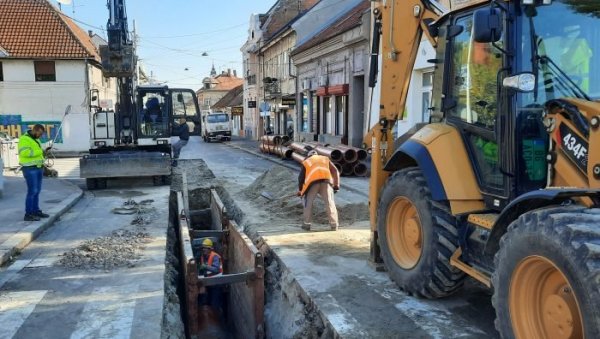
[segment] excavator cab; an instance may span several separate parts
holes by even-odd
[[[370,199],[372,233],[371,258],[374,263],[383,265],[395,282],[408,293],[427,298],[439,298],[457,292],[467,275],[492,289],[498,330],[504,338],[597,338],[600,334],[600,167],[600,3],[569,0],[449,0],[449,9],[434,0],[393,0],[374,3],[375,33],[381,45],[373,48],[375,60],[380,49],[382,64],[379,122],[371,130],[373,148]],[[412,67],[423,34],[437,50],[432,98],[431,122],[396,141],[391,134],[394,124],[404,111]]]

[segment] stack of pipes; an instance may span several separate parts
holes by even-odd
[[[289,137],[285,135],[266,135],[261,137],[259,145],[260,151],[263,153],[278,155],[282,158],[291,159],[292,157],[292,150],[285,146],[289,141]]]
[[[302,162],[307,151],[308,150],[314,150],[319,154],[328,157],[338,169],[343,176],[366,176],[368,172],[368,168],[364,162],[367,158],[369,153],[365,150],[344,145],[332,145],[313,142],[300,143],[294,142],[289,147],[302,157],[296,156],[293,157],[295,161]]]
[[[319,154],[328,157],[338,169],[343,176],[366,176],[368,173],[368,168],[364,161],[368,158],[368,154],[366,150],[345,145],[332,145],[313,142],[290,142],[288,136],[270,135],[268,136],[263,136],[259,145],[261,152],[276,155],[285,159],[292,159],[300,163],[304,161],[309,150],[314,150]]]

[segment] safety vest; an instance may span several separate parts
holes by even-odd
[[[31,166],[35,166],[41,168],[44,162],[44,153],[41,145],[39,141],[30,135],[28,131],[19,138],[18,148],[19,156],[19,164],[24,167]]]
[[[317,181],[326,180],[331,182],[333,178],[329,168],[330,162],[329,158],[319,155],[314,155],[305,159],[302,164],[305,169],[305,177],[304,182],[301,193],[302,197],[306,192],[311,184]]]
[[[221,258],[216,252],[212,251],[211,252],[207,261],[206,265],[213,268],[213,263],[216,256],[219,260],[219,273],[214,273],[210,271],[207,272],[207,275],[210,276],[218,275],[223,273],[222,259]],[[200,264],[203,265],[205,264],[204,259],[204,255],[200,255]]]

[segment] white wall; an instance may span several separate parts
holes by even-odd
[[[63,118],[66,106],[71,105],[71,113],[65,117],[62,129],[62,142],[57,142],[56,147],[57,151],[84,151],[89,149],[89,90],[86,73],[86,62],[82,60],[55,60],[56,82],[35,82],[34,61],[26,60],[0,59],[3,65],[4,81],[0,83],[0,130],[6,130],[16,136],[22,131],[17,131],[16,120],[21,119],[22,125],[40,123],[46,125],[54,135]],[[7,115],[11,115],[13,119],[9,120]]]

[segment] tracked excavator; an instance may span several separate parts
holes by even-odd
[[[600,2],[569,0],[452,0],[442,3],[431,0],[383,0],[373,2],[374,22],[370,85],[381,87],[378,121],[371,130],[372,172],[370,185],[371,261],[387,270],[394,281],[409,294],[427,298],[442,298],[459,290],[467,276],[494,290],[492,302],[497,314],[496,327],[503,338],[600,338]],[[396,141],[391,134],[393,125],[403,116],[411,74],[422,38],[428,40],[435,48],[437,57],[429,61],[435,68],[431,121]]]
[[[106,188],[108,178],[129,177],[152,177],[155,185],[169,183],[171,171],[171,144],[170,140],[173,123],[180,118],[185,118],[189,129],[197,134],[200,129],[200,121],[199,108],[195,92],[190,89],[175,89],[162,85],[149,85],[135,86],[134,81],[136,75],[137,61],[134,46],[128,28],[125,0],[108,0],[107,5],[110,14],[107,26],[108,44],[100,46],[100,52],[103,75],[107,78],[117,78],[118,101],[114,112],[97,108],[90,118],[91,128],[91,146],[88,154],[80,158],[80,177],[85,179],[89,190]],[[92,102],[98,100],[98,92],[91,91]]]

